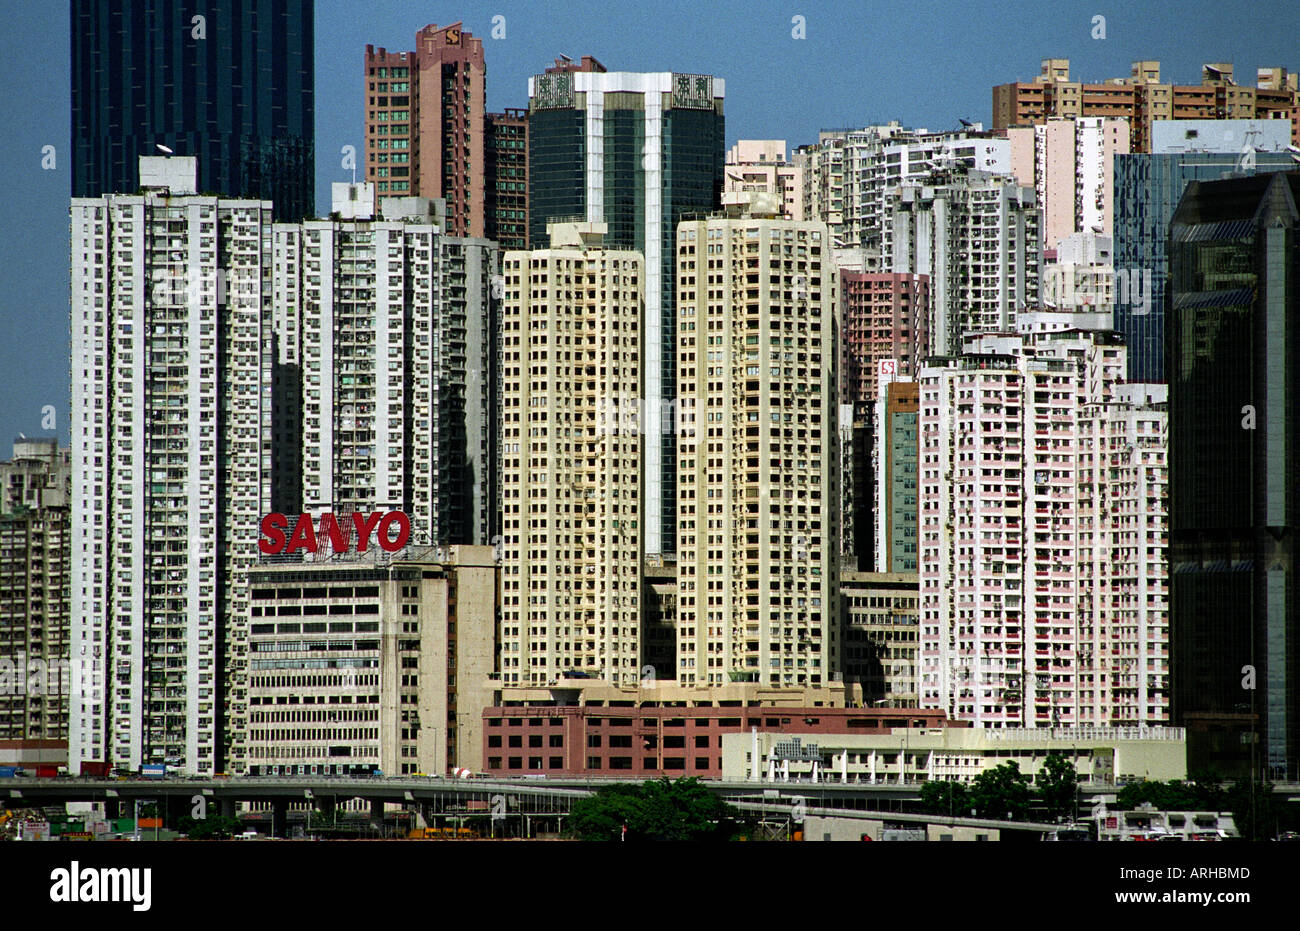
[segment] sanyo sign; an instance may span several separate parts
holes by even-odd
[[[276,512],[265,515],[261,522],[261,536],[258,543],[260,552],[267,555],[291,555],[303,550],[315,554],[327,538],[335,554],[349,551],[351,532],[355,528],[356,552],[366,552],[372,534],[376,535],[379,546],[386,552],[397,552],[408,544],[411,534],[410,520],[405,513],[395,511],[384,514],[372,512],[368,516],[356,511],[341,523],[332,512],[320,515],[318,524],[314,524],[310,514],[298,514],[291,534],[286,535],[290,522],[289,515]]]

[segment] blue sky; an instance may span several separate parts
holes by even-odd
[[[817,130],[893,119],[933,129],[955,128],[960,117],[990,123],[992,85],[1034,78],[1044,57],[1068,57],[1076,80],[1095,80],[1126,75],[1134,59],[1159,58],[1165,81],[1198,84],[1202,62],[1233,61],[1240,83],[1253,83],[1255,68],[1274,64],[1300,70],[1300,0],[1276,3],[1199,0],[1118,4],[1109,0],[1012,2],[868,2],[864,0],[705,0],[674,2],[500,0],[452,3],[404,0],[316,0],[317,204],[327,206],[329,183],[351,177],[341,166],[341,147],[362,142],[362,61],[365,44],[410,51],[419,27],[460,21],[485,43],[489,108],[525,107],[528,78],[561,54],[597,56],[610,70],[672,70],[718,74],[726,80],[727,142],[742,138],[785,138],[790,147],[816,139]],[[12,437],[42,435],[42,408],[52,404],[58,413],[55,432],[66,442],[69,404],[68,275],[69,120],[69,10],[61,0],[6,0],[0,15],[0,117],[0,459],[9,457]],[[42,170],[42,150],[55,146],[55,168]],[[1094,16],[1105,16],[1105,39],[1093,39]],[[495,16],[504,16],[505,38],[491,39]],[[792,38],[795,16],[803,17],[805,39]],[[198,12],[211,0],[194,0]]]

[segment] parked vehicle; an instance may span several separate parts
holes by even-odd
[[[83,778],[102,779],[108,778],[110,766],[106,761],[82,761],[80,769],[80,774]]]
[[[164,779],[167,775],[167,766],[164,764],[145,764],[141,766],[140,774],[143,778],[152,779]]]

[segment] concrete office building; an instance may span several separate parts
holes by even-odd
[[[383,201],[382,215],[373,212],[373,185],[335,184],[335,213],[341,218],[275,227],[277,297],[287,302],[286,316],[298,315],[302,399],[301,456],[302,508],[310,513],[397,510],[411,516],[413,540],[427,544],[488,544],[497,507],[497,397],[495,353],[499,310],[491,288],[498,263],[497,246],[486,240],[446,236],[441,201],[391,197]]]
[[[919,712],[911,712],[907,726],[895,726],[887,733],[819,733],[796,727],[781,731],[761,729],[754,733],[728,733],[721,736],[723,781],[769,782],[814,780],[822,783],[895,784],[952,779],[969,785],[980,773],[1014,761],[1022,773],[1035,778],[1049,754],[1058,753],[1071,763],[1084,782],[1115,784],[1137,780],[1181,780],[1187,778],[1186,735],[1182,728],[1150,727],[1019,728],[996,730],[933,724]]]
[[[851,702],[864,707],[917,708],[919,699],[919,596],[918,579],[915,572],[863,572],[843,571],[840,577],[843,632],[844,680]]]
[[[740,140],[726,154],[726,178],[724,191],[728,193],[763,193],[775,196],[782,207],[782,216],[786,219],[803,220],[803,181],[801,168],[787,160],[786,140]]]
[[[1172,447],[1170,455],[1171,606],[1175,670],[1174,719],[1189,729],[1189,766],[1268,781],[1295,780],[1300,774],[1300,711],[1296,691],[1298,616],[1291,547],[1296,521],[1297,460],[1294,427],[1300,404],[1292,367],[1295,356],[1295,322],[1300,311],[1300,249],[1297,244],[1300,170],[1189,184],[1173,217],[1170,233],[1170,289],[1167,343]]]
[[[837,386],[838,275],[831,262],[828,228],[822,222],[780,220],[774,197],[754,194],[712,218],[682,222],[677,230],[679,403],[682,416],[677,498],[679,524],[678,680],[682,685],[746,682],[792,687],[825,685],[839,666],[836,593],[839,529]]]
[[[364,57],[365,143],[365,181],[376,184],[379,201],[391,196],[445,199],[447,206],[447,232],[452,235],[481,238],[487,234],[487,191],[485,125],[485,67],[482,40],[463,30],[461,22],[445,26],[427,25],[417,33],[414,52],[391,52],[367,44]]]
[[[69,754],[74,771],[82,760],[107,760],[134,769],[145,763],[169,763],[182,772],[208,776],[226,765],[225,719],[238,715],[244,698],[233,676],[245,648],[241,620],[247,616],[246,573],[257,556],[258,521],[276,499],[272,462],[275,431],[272,395],[275,338],[271,308],[272,256],[271,203],[196,195],[194,159],[141,158],[143,193],[74,199],[71,206],[72,455],[71,644],[73,661],[87,663],[104,687],[74,690],[70,701]]]
[[[1055,249],[1060,241],[1074,233],[1092,233],[1109,237],[1112,231],[1114,194],[1113,175],[1113,157],[1130,152],[1129,123],[1123,118],[1075,117],[1071,118],[1052,118],[1033,126],[1008,127],[1006,133],[1011,151],[1011,172],[1021,184],[1034,186],[1038,203],[1043,211],[1043,244],[1045,249]]]
[[[1283,68],[1259,68],[1255,87],[1236,83],[1232,63],[1211,63],[1203,66],[1200,85],[1175,85],[1161,81],[1159,60],[1134,61],[1130,76],[1093,83],[1071,82],[1069,59],[1043,59],[1040,74],[1032,81],[998,85],[992,89],[993,129],[999,133],[1011,127],[1042,125],[1052,118],[1096,117],[1125,118],[1130,123],[1131,151],[1139,153],[1152,152],[1152,122],[1159,120],[1183,120],[1248,119],[1283,120],[1290,124],[1291,142],[1300,146],[1300,87],[1295,73]]]
[[[678,222],[686,215],[706,214],[719,208],[724,176],[724,81],[713,76],[692,74],[609,72],[595,59],[585,55],[580,63],[563,59],[529,81],[529,245],[545,249],[550,222],[578,218],[607,225],[606,247],[641,252],[645,265],[645,318],[640,340],[643,363],[645,400],[643,534],[646,553],[665,555],[676,551],[675,497],[677,488],[674,406],[677,398],[675,341],[677,332],[675,239]]]
[[[1153,131],[1163,144],[1150,154],[1122,155],[1115,159],[1115,210],[1113,263],[1117,274],[1114,328],[1123,333],[1129,348],[1129,381],[1166,381],[1165,359],[1169,224],[1189,182],[1218,180],[1230,176],[1297,168],[1300,163],[1274,136],[1250,134],[1257,121],[1223,120],[1208,123],[1192,121],[1153,124]]]
[[[920,372],[920,557],[922,680],[920,702],[987,728],[1096,725],[1143,726],[1169,722],[1169,689],[1166,459],[1168,444],[1164,386],[1123,384],[1124,347],[1112,332],[1058,329],[1028,314],[1019,333],[973,337],[960,357],[934,360]]]
[[[504,254],[503,375],[502,559],[500,679],[504,686],[533,686],[551,683],[570,671],[616,684],[635,683],[641,675],[641,579],[644,551],[644,453],[639,401],[643,396],[643,331],[646,267],[639,253],[605,246],[605,223],[551,224],[550,247]]]
[[[277,220],[293,221],[314,214],[314,0],[239,0],[199,9],[186,0],[72,0],[70,14],[72,197],[85,199],[140,191],[139,157],[161,145],[180,156],[198,159],[196,190],[228,198],[272,202]]]
[[[250,572],[248,717],[242,728],[247,757],[239,772],[251,775],[303,774],[338,775],[379,769],[386,775],[430,774],[440,776],[457,767],[476,767],[483,738],[480,712],[490,698],[482,688],[493,668],[497,570],[490,546],[453,546],[445,548],[410,547],[393,555],[379,551],[291,563],[270,556]]]
[[[71,527],[70,522],[71,466],[69,449],[60,449],[55,438],[20,438],[14,442],[12,460],[0,461],[0,741],[60,741],[66,754],[69,690],[76,669],[71,665],[70,624]]]
[[[960,351],[962,337],[969,333],[1010,330],[1018,313],[1038,305],[1041,252],[1041,214],[1032,188],[1020,186],[1010,177],[966,169],[963,165],[931,171],[923,180],[890,189],[886,196],[884,232],[884,264],[887,271],[929,276],[930,318],[926,327],[930,353],[954,354]]]

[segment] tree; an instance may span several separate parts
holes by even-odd
[[[1224,798],[1222,789],[1216,784],[1188,784],[1172,780],[1168,782],[1148,781],[1128,784],[1117,793],[1116,807],[1121,810],[1133,810],[1144,804],[1149,804],[1159,811],[1223,810]]]
[[[1010,761],[1002,765],[982,772],[973,781],[969,794],[970,804],[981,818],[1005,818],[1009,816],[1013,820],[1024,818],[1028,812],[1032,795],[1028,777],[1020,772],[1018,763]]]
[[[660,840],[681,841],[730,839],[741,825],[740,813],[694,778],[672,780],[666,778],[637,785],[623,784],[603,787],[596,794],[575,803],[568,818],[568,830],[581,840],[620,840],[625,826],[627,840]]]
[[[920,791],[920,799],[923,808],[926,813],[960,815],[969,814],[970,805],[968,789],[965,785],[956,781],[935,781],[924,782]]]
[[[1061,753],[1053,752],[1046,759],[1042,768],[1037,777],[1038,794],[1050,818],[1056,819],[1068,815],[1073,815],[1079,778],[1073,766]]]
[[[192,840],[218,840],[227,839],[242,830],[242,825],[237,818],[226,817],[218,815],[214,815],[203,819],[195,819],[189,816],[182,817],[178,824],[179,830],[184,833]]]

